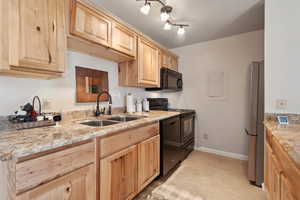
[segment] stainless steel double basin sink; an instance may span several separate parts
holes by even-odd
[[[93,127],[102,127],[117,124],[123,122],[125,122],[137,120],[145,117],[141,116],[113,116],[115,117],[111,117],[104,120],[98,120],[86,121],[79,124],[90,126]]]

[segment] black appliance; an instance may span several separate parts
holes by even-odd
[[[160,160],[160,175],[164,176],[166,175],[179,164],[193,151],[195,142],[195,110],[177,109],[168,109],[168,98],[148,98],[150,106],[150,110],[154,110],[175,111],[180,113],[180,115],[163,120],[160,121],[161,151]]]
[[[160,86],[159,88],[146,88],[146,91],[157,91],[161,90],[168,91],[182,91],[183,87],[183,83],[182,74],[178,72],[171,70],[167,68],[161,68],[160,77],[161,75]]]

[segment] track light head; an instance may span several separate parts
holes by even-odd
[[[143,7],[141,7],[140,12],[145,15],[148,15],[150,11],[151,7],[150,3],[147,1],[145,1],[145,3]]]
[[[163,6],[161,9],[161,21],[166,22],[170,17],[170,13],[172,12],[173,8],[170,6]]]
[[[171,30],[172,28],[172,26],[169,21],[167,21],[164,26],[164,30]]]
[[[178,29],[177,35],[178,34],[180,36],[184,35],[185,34],[185,30],[184,26],[180,26]]]

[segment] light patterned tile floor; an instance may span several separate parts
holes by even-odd
[[[147,200],[145,199],[153,200],[193,200],[197,199],[210,200],[266,200],[265,193],[259,188],[248,183],[247,176],[246,177],[247,169],[247,162],[202,152],[193,152],[170,177],[168,180],[159,180],[155,181],[143,191],[140,195],[135,198],[135,200]],[[153,198],[149,198],[153,190],[154,192]]]

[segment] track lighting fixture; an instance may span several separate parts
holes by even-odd
[[[161,8],[161,21],[166,22],[170,17],[170,13],[172,12],[173,8],[170,6],[166,6],[168,5],[164,6]]]
[[[146,0],[144,6],[140,8],[142,9],[140,9],[141,13],[143,13],[144,15],[148,15],[150,11],[151,6],[149,2]]]
[[[148,15],[150,11],[151,8],[150,1],[159,3],[162,5],[160,18],[162,22],[166,22],[164,26],[164,30],[171,30],[173,25],[179,27],[177,33],[177,34],[181,36],[185,34],[186,31],[185,28],[186,27],[190,25],[182,24],[178,24],[171,21],[170,20],[170,15],[173,9],[171,6],[167,5],[161,0],[135,0],[138,1],[145,1],[145,3],[143,7],[139,10],[145,15]]]
[[[164,30],[171,30],[172,29],[172,25],[167,21],[164,26]]]
[[[185,34],[185,28],[182,26],[181,25],[178,29],[177,33],[180,37],[181,36]]]
[[[166,24],[164,26],[164,30],[170,30],[172,27],[173,26],[179,27],[178,28],[177,34],[180,36],[184,35],[186,31],[185,32],[185,27],[186,27],[190,26],[186,24],[181,24],[173,23],[169,20],[167,20]]]

